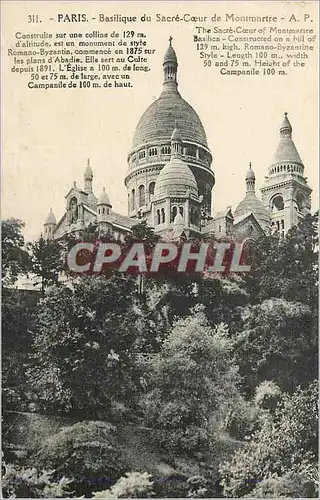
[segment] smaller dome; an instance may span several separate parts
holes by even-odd
[[[52,210],[52,208],[51,207],[48,215],[45,220],[45,225],[50,224],[56,224],[56,219]]]
[[[111,206],[110,200],[105,190],[105,186],[98,200],[98,205],[102,205],[102,204]]]
[[[198,190],[196,181],[193,173],[186,163],[180,157],[172,157],[170,161],[162,169],[156,181],[154,193],[154,199],[159,199],[169,195],[180,196],[186,197],[188,192],[198,198]]]
[[[172,38],[170,36],[169,41],[169,46],[165,54],[164,59],[164,63],[171,62],[173,62],[177,64],[177,57],[175,52],[171,44],[171,42]]]
[[[255,180],[255,174],[252,168],[251,161],[249,165],[249,170],[247,172],[246,176],[246,180]]]
[[[247,192],[245,197],[239,204],[233,214],[235,219],[236,219],[250,212],[254,215],[263,229],[265,229],[270,226],[270,216],[268,211],[261,201],[258,199],[253,191]]]

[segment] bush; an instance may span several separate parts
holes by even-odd
[[[223,464],[220,469],[223,480],[224,492],[225,496],[238,497],[251,494],[256,485],[273,475],[280,477],[291,473],[295,474],[308,471],[312,473],[313,467],[317,462],[318,434],[318,425],[317,421],[318,413],[318,384],[313,382],[307,390],[298,389],[292,396],[284,394],[281,403],[273,413],[263,412],[260,417],[260,425],[253,434],[251,440],[246,443],[243,448],[235,453],[231,461]]]
[[[153,486],[153,482],[151,480],[151,475],[146,472],[142,473],[138,472],[133,472],[129,473],[126,473],[125,477],[121,477],[116,484],[112,486],[110,490],[106,490],[93,494],[93,498],[103,498],[107,499],[116,498],[148,498],[154,495],[154,493],[152,490]]]
[[[124,471],[125,468],[115,434],[115,428],[107,423],[96,421],[91,421],[87,422],[80,422],[68,427],[64,428],[56,434],[46,440],[42,448],[37,454],[35,458],[36,464],[40,467],[54,470],[54,478],[60,478],[66,476],[73,479],[76,494],[81,494],[90,492],[114,484]]]
[[[254,400],[256,405],[264,409],[275,409],[281,397],[281,391],[279,387],[274,382],[270,381],[262,381],[256,389],[255,397]]]
[[[273,475],[257,484],[252,493],[248,496],[256,498],[277,498],[281,497],[292,498],[316,498],[317,496],[312,484],[310,482],[303,474],[290,472],[280,477],[276,475]]]
[[[36,468],[18,468],[11,464],[3,464],[5,472],[2,478],[2,492],[4,498],[58,498],[70,496],[70,489],[69,489],[71,481],[63,477],[58,481],[54,482],[52,478],[52,472],[44,471],[39,472]]]

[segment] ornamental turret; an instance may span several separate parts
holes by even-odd
[[[87,165],[84,172],[84,191],[88,193],[92,193],[93,191],[92,183],[93,179],[93,171],[90,165],[90,162],[88,158],[87,161]]]
[[[84,191],[88,194],[87,199],[87,203],[92,209],[96,210],[97,206],[97,198],[93,192],[93,171],[88,158],[87,163],[87,165],[84,172]]]
[[[52,210],[52,208],[51,207],[49,213],[47,216],[44,223],[44,232],[43,236],[45,240],[53,239],[54,237],[54,232],[56,228],[56,224],[57,225],[55,216]]]
[[[312,190],[307,184],[304,174],[305,168],[297,149],[292,139],[292,127],[288,117],[288,113],[284,113],[284,117],[280,125],[279,131],[280,135],[278,146],[268,170],[268,175],[261,190],[263,203],[270,213],[272,228],[272,232],[278,232],[280,236],[284,236],[291,227],[297,224],[304,215],[309,212],[311,205],[310,195]]]
[[[103,187],[103,190],[98,200],[97,205],[97,221],[99,222],[107,220],[107,219],[110,214],[112,207],[108,194],[106,192],[105,187]]]

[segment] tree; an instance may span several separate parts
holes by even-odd
[[[237,383],[238,379],[236,366],[233,364],[230,346],[224,327],[211,328],[203,312],[203,308],[199,306],[188,317],[177,321],[168,336],[163,342],[160,352],[152,357],[147,368],[150,373],[147,383],[149,391],[146,397],[142,402],[144,408],[146,423],[158,430],[160,443],[164,449],[172,453],[204,453],[208,452],[213,422],[222,421],[232,405],[238,397]]]
[[[2,378],[3,398],[2,402],[5,409],[18,410],[20,411],[27,408],[27,403],[26,375],[24,367],[27,363],[31,347],[31,339],[30,330],[32,326],[33,317],[36,311],[37,305],[39,298],[39,293],[35,291],[25,291],[8,288],[3,288],[2,293]]]
[[[279,385],[281,389],[292,391],[300,384],[306,385],[317,376],[318,359],[317,354],[317,336],[314,329],[313,316],[308,306],[297,302],[289,302],[283,299],[270,299],[253,306],[248,306],[242,309],[240,321],[233,328],[232,334],[233,347],[237,362],[239,366],[240,374],[244,377],[243,386],[247,394],[252,395],[257,385],[264,380],[272,380]]]
[[[24,248],[24,238],[21,232],[25,224],[20,220],[12,218],[1,222],[2,238],[2,284],[7,287],[13,285],[21,274],[25,274],[29,268],[29,257],[28,253]]]
[[[274,413],[264,412],[261,416],[260,424],[251,438],[240,450],[236,452],[232,460],[223,464],[220,469],[225,496],[240,497],[254,493],[257,484],[274,476],[280,478],[290,474],[296,477],[300,475],[308,477],[310,469],[317,465],[318,441],[318,382],[313,382],[304,390],[300,388],[292,395],[286,394]]]
[[[36,241],[27,245],[31,255],[31,269],[34,274],[40,278],[41,287],[42,293],[46,287],[58,283],[59,274],[63,269],[63,249],[61,243],[56,240],[45,240],[42,236]]]
[[[32,363],[28,372],[30,385],[37,392],[41,407],[53,412],[78,412],[82,415],[91,415],[110,414],[113,403],[121,403],[128,407],[133,403],[136,396],[139,374],[135,367],[134,346],[137,338],[135,305],[136,281],[133,277],[113,275],[109,280],[102,277],[89,277],[79,278],[59,287],[53,287],[46,295],[39,306],[36,323],[33,334],[33,346]]]
[[[312,216],[308,215],[301,220],[298,225],[291,228],[284,239],[280,240],[275,236],[269,236],[257,242],[253,254],[253,275],[247,277],[253,297],[257,296],[260,300],[276,297],[309,305],[312,310],[317,309],[318,297],[318,213]]]

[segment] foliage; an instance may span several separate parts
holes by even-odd
[[[61,243],[56,240],[46,240],[42,236],[36,241],[27,245],[31,255],[31,270],[36,276],[40,278],[42,292],[48,286],[58,283],[59,274],[63,267],[62,247]]]
[[[118,444],[115,429],[112,425],[98,421],[83,421],[64,428],[54,435],[46,439],[42,447],[34,458],[35,463],[39,466],[53,471],[54,478],[58,479],[65,476],[70,478],[77,494],[98,489],[103,485],[115,483],[124,471],[124,465],[120,448]]]
[[[232,460],[221,465],[221,474],[223,478],[224,492],[225,496],[237,497],[252,493],[256,483],[268,478],[274,473],[279,477],[289,473],[295,474],[308,471],[312,465],[317,463],[318,429],[318,386],[315,381],[305,390],[299,389],[291,396],[287,394],[273,414],[269,413],[262,414],[260,425],[251,438],[242,449],[236,452]]]
[[[108,490],[100,491],[102,492],[93,493],[93,498],[103,498],[107,499],[116,498],[149,498],[153,496],[154,492],[152,491],[153,485],[153,481],[151,481],[151,475],[145,472],[144,473],[136,472],[132,472],[130,473],[126,473],[125,476],[120,478],[115,485],[114,485]]]
[[[281,393],[282,395],[280,388],[272,381],[262,381],[256,389],[255,394],[254,400],[256,405],[264,409],[274,409],[280,401]]]
[[[64,477],[57,481],[52,480],[52,471],[40,471],[35,468],[28,469],[23,467],[21,468],[15,466],[11,464],[3,464],[5,471],[2,477],[2,491],[4,498],[60,498],[70,496],[70,485],[71,481]]]
[[[142,221],[138,223],[131,228],[132,233],[126,237],[128,242],[139,241],[144,241],[150,243],[150,245],[155,244],[158,240],[159,242],[159,236],[155,235],[153,229],[151,229],[148,225],[146,220],[140,220]]]
[[[48,292],[40,304],[33,336],[33,351],[32,364],[28,371],[30,386],[38,395],[40,406],[48,411],[77,412],[99,418],[100,413],[109,415],[113,402],[123,403],[128,407],[134,403],[140,378],[138,371],[134,364],[134,345],[137,334],[135,325],[136,311],[133,297],[136,289],[136,282],[132,277],[114,276],[108,280],[102,277],[90,278],[80,278],[67,285],[54,288]]]
[[[318,294],[318,213],[312,216],[308,215],[301,220],[298,225],[291,228],[286,235],[284,239],[279,241],[276,236],[270,236],[256,243],[253,267],[255,279],[251,284],[251,292],[252,296],[256,295],[261,300],[277,297],[292,301],[297,301],[308,305],[312,310],[317,308]]]
[[[25,224],[20,220],[12,218],[1,222],[2,249],[1,257],[2,263],[2,282],[5,287],[13,286],[20,274],[24,274],[29,270],[29,257],[28,253],[24,248],[24,238],[21,232]]]
[[[150,390],[143,401],[146,422],[159,430],[159,437],[161,445],[169,451],[201,452],[208,449],[211,429],[210,418],[214,413],[216,419],[223,419],[222,415],[226,413],[237,396],[237,371],[231,359],[230,344],[227,338],[225,328],[220,326],[214,330],[210,327],[201,307],[197,307],[188,318],[177,320],[168,336],[163,342],[160,352],[152,357],[149,363],[150,377],[146,384]]]
[[[234,350],[240,373],[244,378],[244,388],[251,395],[258,384],[265,380],[273,380],[282,390],[292,390],[299,385],[305,385],[317,376],[318,361],[317,356],[317,337],[310,308],[304,304],[296,302],[289,302],[284,299],[267,299],[259,304],[243,308],[240,320],[236,326],[237,330],[231,335],[234,343]]]
[[[24,366],[28,361],[31,345],[31,338],[29,330],[31,328],[33,315],[35,312],[38,299],[38,292],[26,292],[9,288],[2,288],[2,366],[3,408],[8,409],[22,410],[26,408],[26,380]]]
[[[292,498],[317,498],[316,492],[309,481],[303,473],[295,472],[289,472],[280,477],[274,474],[258,483],[253,490],[253,492],[247,497],[254,498],[277,498],[281,497]]]

